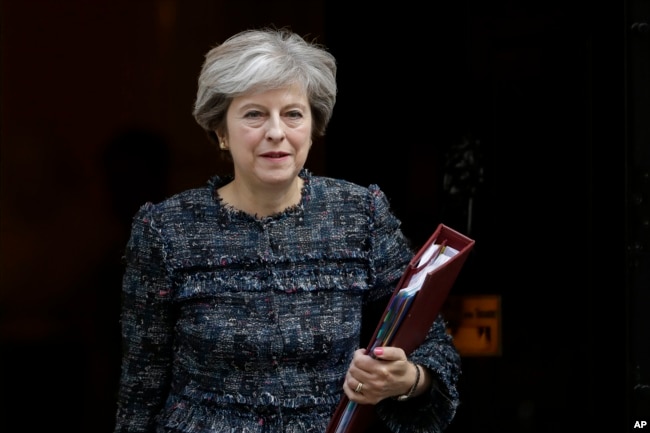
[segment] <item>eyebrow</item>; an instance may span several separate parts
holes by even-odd
[[[266,109],[267,107],[263,104],[252,102],[247,102],[242,105],[237,109],[241,110],[245,110],[253,108],[262,108]],[[295,108],[303,109],[304,111],[309,106],[301,103],[291,103],[281,107],[281,110],[283,110]]]

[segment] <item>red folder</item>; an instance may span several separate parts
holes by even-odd
[[[443,224],[439,224],[434,232],[409,263],[393,293],[381,319],[367,348],[367,353],[376,345],[388,345],[402,348],[408,355],[422,343],[441,309],[470,252],[473,248],[475,241],[468,237]],[[375,419],[374,406],[357,404],[343,395],[341,400],[327,428],[326,433],[360,433],[365,431]],[[394,316],[396,311],[396,303],[408,308],[396,325],[395,329],[387,329],[386,322]],[[413,286],[413,280],[422,277],[416,291],[405,303],[399,297],[405,295],[403,289]],[[438,263],[432,265],[433,261],[439,259]],[[446,253],[445,257],[440,256]]]

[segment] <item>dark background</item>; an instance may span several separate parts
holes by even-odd
[[[0,7],[1,127],[0,432],[16,432],[61,429],[68,432],[111,432],[119,363],[119,299],[122,249],[126,241],[130,219],[139,205],[200,184],[225,167],[190,114],[204,52],[237,30],[265,25],[288,26],[327,45],[339,61],[339,96],[327,137],[315,144],[307,165],[313,172],[379,186],[387,193],[414,244],[423,243],[440,221],[471,235],[477,244],[452,292],[456,294],[499,294],[502,299],[502,355],[463,358],[462,404],[449,432],[516,432],[633,431],[634,421],[650,421],[649,334],[649,207],[650,32],[639,23],[650,21],[649,1],[517,4],[508,0],[355,5],[351,2],[123,0],[1,0]],[[448,165],[465,143],[475,162],[459,174]],[[445,176],[461,189],[455,195],[445,187]]]

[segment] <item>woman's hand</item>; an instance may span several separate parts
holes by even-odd
[[[374,357],[366,354],[366,349],[359,349],[355,351],[352,361],[346,374],[346,378],[343,387],[345,393],[350,400],[362,404],[375,404],[386,398],[408,394],[416,380],[417,375],[416,366],[408,360],[406,354],[401,348],[393,347],[379,347],[374,349]],[[429,372],[420,365],[420,379],[417,387],[414,391],[413,396],[421,394],[430,386],[431,380]]]

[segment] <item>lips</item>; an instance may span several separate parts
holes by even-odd
[[[281,152],[268,152],[261,155],[262,157],[273,158],[281,158],[289,155],[289,153]]]

